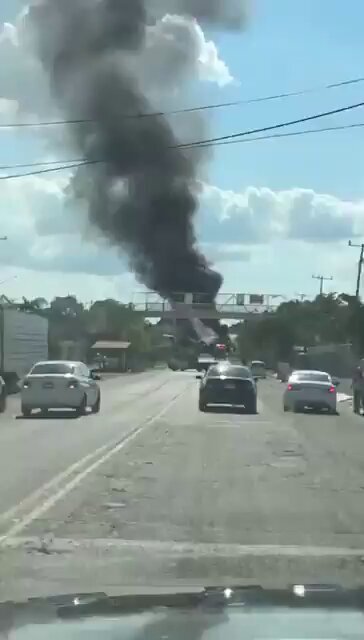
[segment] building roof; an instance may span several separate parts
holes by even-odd
[[[124,341],[108,341],[104,340],[106,341],[98,341],[90,348],[97,350],[125,350],[129,348],[131,344],[130,342]]]

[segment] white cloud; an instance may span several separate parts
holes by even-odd
[[[7,265],[47,272],[56,271],[84,273],[109,276],[119,274],[125,271],[125,260],[119,257],[116,251],[92,237],[88,226],[86,212],[70,203],[65,195],[66,177],[51,180],[43,176],[30,176],[19,179],[0,181],[0,200],[2,204],[0,212],[0,223],[1,235],[8,235],[8,241],[1,244],[0,262]]]
[[[325,244],[329,247],[343,241],[364,235],[364,201],[353,202],[340,200],[334,196],[297,188],[276,192],[269,189],[249,187],[241,192],[225,191],[215,186],[205,185],[201,196],[201,211],[198,217],[199,237],[209,260],[215,263],[226,262],[250,262],[252,247],[284,241],[291,243],[298,241],[308,245]],[[116,275],[126,270],[126,260],[89,229],[86,212],[69,200],[65,194],[69,176],[61,175],[52,179],[39,175],[0,182],[0,197],[2,205],[0,212],[0,235],[6,234],[10,239],[1,245],[0,262],[4,264],[43,271],[58,271],[108,275]]]
[[[169,91],[181,88],[181,78],[206,81],[214,83],[221,87],[233,81],[229,69],[220,57],[215,42],[206,40],[203,30],[194,19],[175,15],[167,15],[148,28],[145,50],[140,59],[141,63],[136,67],[141,75],[153,85],[156,79],[160,86],[168,87]],[[49,83],[37,56],[34,38],[27,16],[29,11],[25,8],[19,15],[14,24],[6,23],[0,24],[0,119],[2,113],[14,115],[18,113],[21,118],[49,117],[57,112],[50,92]]]
[[[167,90],[180,88],[181,78],[217,83],[221,88],[234,81],[226,63],[220,58],[215,42],[207,40],[201,27],[195,19],[182,16],[168,14],[148,28],[145,52],[142,58],[143,75],[150,78],[152,83],[156,80],[163,83]]]
[[[16,104],[20,116],[49,115],[52,104],[48,84],[40,62],[36,57],[31,36],[27,23],[27,10],[25,9],[17,18],[15,24],[5,23],[0,26],[0,91],[1,105],[7,109],[9,108],[5,101],[9,101]]]
[[[268,188],[248,187],[240,192],[219,189],[215,186],[205,185],[201,201],[201,215],[199,219],[200,236],[208,242],[258,244],[266,243],[279,239],[299,240],[310,243],[333,243],[352,237],[364,235],[364,200],[355,201],[345,201],[329,194],[322,194],[306,189],[295,188],[283,191],[274,191]]]

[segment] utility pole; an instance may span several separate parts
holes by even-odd
[[[351,242],[353,241],[349,241],[348,243],[349,247],[360,248],[360,254],[358,264],[357,280],[356,287],[356,293],[355,295],[357,300],[359,301],[360,293],[360,284],[361,278],[362,268],[364,257],[364,243],[360,244],[355,244]]]
[[[323,285],[324,281],[332,281],[334,276],[326,277],[322,275],[313,275],[312,278],[320,281],[320,295],[323,295]]]
[[[301,293],[297,293],[295,294],[299,300],[300,299],[301,303],[302,302],[308,297],[306,294]]]

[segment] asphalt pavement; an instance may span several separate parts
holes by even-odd
[[[154,586],[174,586],[244,583],[272,585],[300,582],[337,582],[350,585],[364,582],[364,418],[353,414],[349,395],[341,392],[338,415],[282,413],[283,385],[273,378],[259,382],[258,415],[252,416],[225,411],[198,412],[198,382],[193,371],[176,373],[162,370],[103,380],[101,414],[74,418],[65,414],[27,419],[19,417],[19,400],[12,397],[6,414],[0,417],[0,599],[69,592],[144,590]]]

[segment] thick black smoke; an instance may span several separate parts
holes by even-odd
[[[73,181],[74,194],[86,200],[90,220],[112,244],[127,251],[133,270],[146,286],[171,299],[175,292],[202,292],[213,300],[222,283],[221,275],[210,269],[205,258],[197,249],[194,228],[194,217],[198,202],[197,169],[203,150],[188,152],[175,147],[180,143],[166,117],[134,117],[156,111],[148,101],[138,69],[145,53],[146,38],[158,18],[171,11],[227,27],[239,26],[244,15],[242,0],[44,0],[31,8],[29,16],[37,33],[41,59],[49,74],[58,104],[68,119],[82,117],[90,122],[70,125],[76,146],[88,161],[105,160],[78,170]],[[173,77],[174,59],[164,59],[163,64]],[[153,74],[161,81],[156,67]]]

